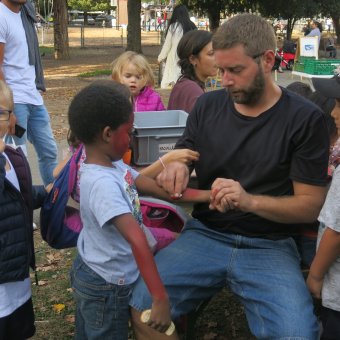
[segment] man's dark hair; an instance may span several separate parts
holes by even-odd
[[[202,50],[212,39],[212,33],[207,31],[199,30],[193,30],[195,31],[190,31],[183,35],[179,43],[177,48],[177,52],[179,59],[178,63],[181,69],[181,78],[185,77],[192,80],[196,82],[203,88],[205,87],[205,84],[197,78],[196,73],[194,67],[190,62],[190,58],[193,54],[196,58]]]
[[[70,128],[76,137],[78,139],[85,144],[93,143],[97,137],[107,125],[115,130],[123,124],[128,122],[132,113],[132,106],[129,98],[130,94],[127,87],[112,80],[101,80],[94,82],[80,91],[73,99],[69,107],[68,116]]]

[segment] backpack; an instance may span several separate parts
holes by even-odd
[[[77,240],[82,227],[79,210],[68,205],[69,198],[76,184],[77,174],[77,167],[82,151],[83,147],[80,147],[72,156],[55,180],[53,188],[46,198],[40,212],[40,228],[42,237],[52,248],[59,249],[74,247],[77,245]],[[148,197],[140,197],[141,210],[144,224],[148,227],[161,228],[166,228],[175,232],[180,232],[190,216],[180,207],[162,200]]]
[[[76,246],[79,233],[82,227],[79,210],[68,205],[69,198],[76,184],[78,163],[82,153],[83,146],[80,146],[74,153],[57,177],[55,181],[52,189],[45,199],[40,212],[40,229],[42,238],[52,247],[56,249],[62,249]]]

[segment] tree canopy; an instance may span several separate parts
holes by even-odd
[[[110,0],[68,0],[68,7],[69,7],[73,9],[84,11],[107,11],[111,9]]]

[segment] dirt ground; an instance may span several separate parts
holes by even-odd
[[[84,48],[86,49],[74,48],[71,49],[71,59],[66,61],[54,60],[53,55],[47,53],[42,57],[46,81],[47,91],[44,95],[45,104],[51,116],[52,127],[57,140],[60,141],[66,138],[68,128],[67,117],[67,112],[69,104],[74,95],[82,88],[94,80],[101,77],[91,78],[83,78],[78,76],[80,73],[110,68],[110,64],[114,58],[124,51],[121,47],[107,47],[105,48]],[[243,310],[234,296],[229,291],[224,291],[217,295],[214,299],[205,309],[197,321],[194,328],[194,339],[210,340],[215,339],[253,339],[249,331]],[[152,47],[143,47],[143,51],[152,65],[153,69],[157,72],[158,67],[156,63],[156,57],[159,52],[159,46]],[[164,103],[168,101],[169,90],[160,90]]]

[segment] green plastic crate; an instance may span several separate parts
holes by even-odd
[[[304,72],[304,64],[299,62],[295,62],[297,63],[294,63],[294,71],[300,72]]]
[[[304,63],[304,72],[308,74],[319,75],[332,75],[334,74],[334,70],[340,65],[340,60],[336,60],[335,59],[331,60],[305,60]]]
[[[307,61],[315,60],[315,57],[299,56],[298,60],[300,61],[298,62],[303,64],[306,60]]]

